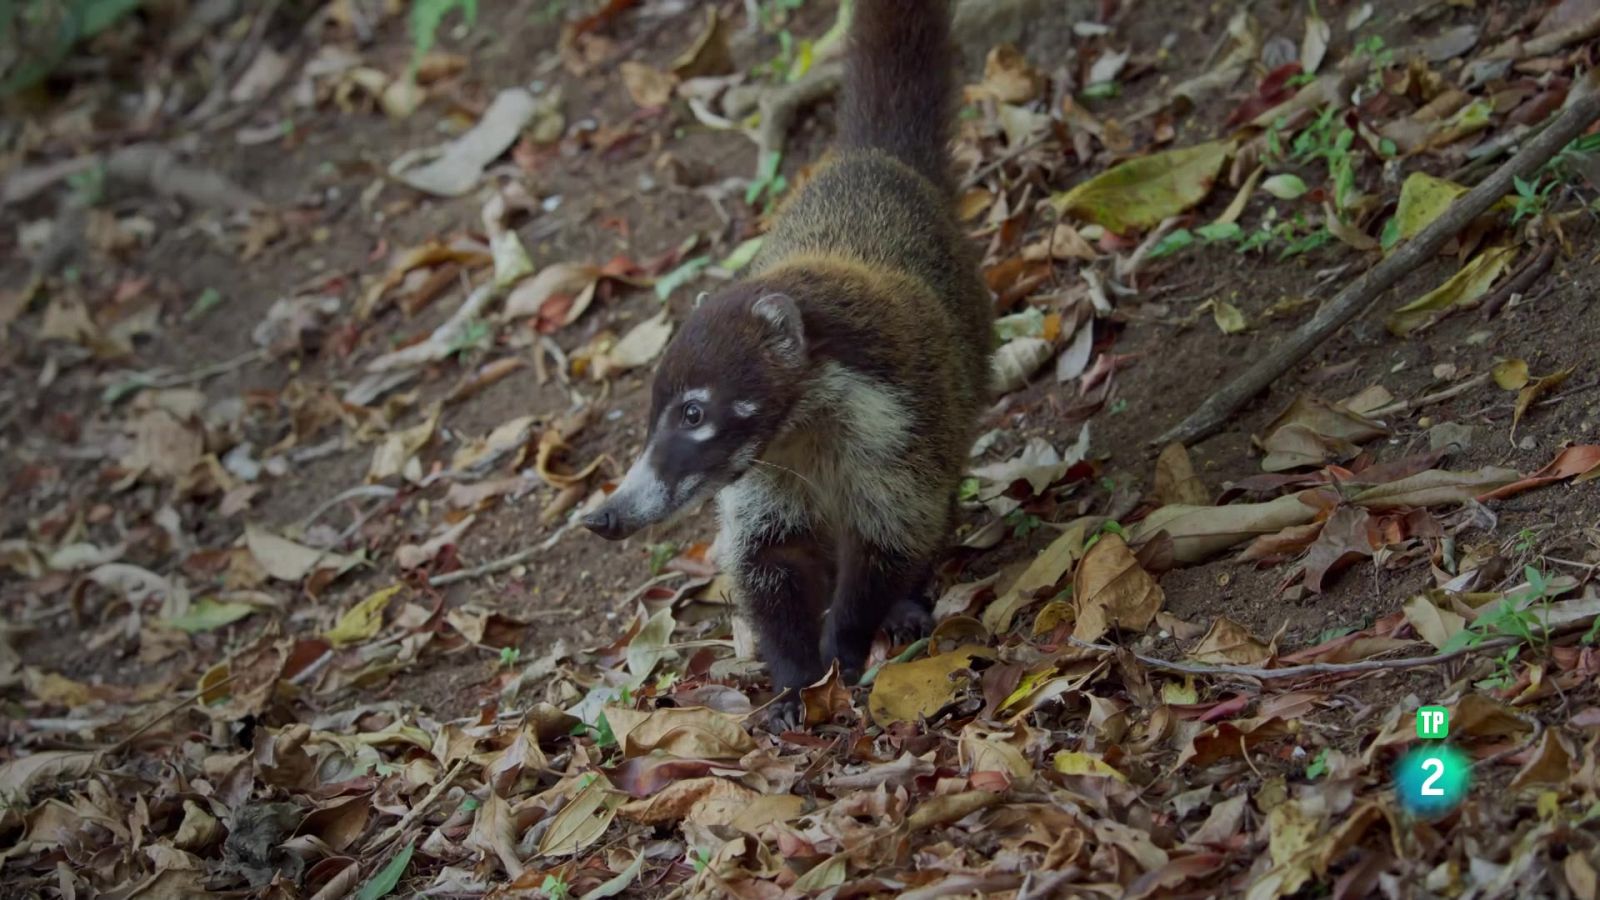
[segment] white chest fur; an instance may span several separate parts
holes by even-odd
[[[800,404],[789,427],[745,475],[718,495],[721,532],[717,548],[724,567],[736,568],[745,545],[758,538],[778,538],[807,528],[842,537],[841,530],[878,548],[909,551],[926,545],[929,529],[938,529],[948,499],[907,451],[914,438],[912,417],[907,404],[894,387],[836,364],[829,364]]]

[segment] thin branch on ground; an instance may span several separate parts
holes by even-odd
[[[1126,650],[1142,664],[1154,669],[1192,675],[1246,678],[1268,681],[1279,681],[1312,676],[1357,674],[1377,671],[1400,670],[1445,664],[1466,657],[1523,643],[1524,639],[1515,635],[1487,639],[1477,644],[1449,652],[1426,656],[1344,663],[1313,663],[1279,668],[1218,664],[1180,663]],[[1546,637],[1552,639],[1585,630],[1593,624],[1597,616],[1587,616],[1551,630]],[[1073,646],[1105,653],[1115,653],[1122,649],[1111,645],[1092,643],[1069,637],[1069,643]]]
[[[229,676],[214,683],[201,687],[177,701],[126,736],[104,752],[110,754],[120,751],[161,722],[169,718],[196,701],[206,693],[228,685],[240,677],[237,673]]]
[[[1600,90],[1594,86],[1600,79],[1592,74],[1586,89],[1536,138],[1474,188],[1455,200],[1445,213],[1319,308],[1313,319],[1278,343],[1277,347],[1206,400],[1191,414],[1152,443],[1156,448],[1174,442],[1188,445],[1217,431],[1241,407],[1307,357],[1322,342],[1362,312],[1385,291],[1437,254],[1447,241],[1512,190],[1514,179],[1529,177],[1600,117]]]
[[[440,587],[508,570],[524,564],[534,559],[551,548],[574,526],[570,520],[548,538],[536,546],[519,551],[493,561],[468,569],[462,569],[430,577],[428,583],[432,587]]]
[[[1514,295],[1525,294],[1530,286],[1545,275],[1551,268],[1555,259],[1556,247],[1555,243],[1545,243],[1534,258],[1514,275],[1490,294],[1482,303],[1482,318],[1487,321],[1494,318],[1505,305]]]
[[[1367,415],[1373,418],[1380,418],[1408,412],[1426,406],[1452,399],[1489,382],[1493,374],[1485,372],[1444,389],[1409,400],[1396,401],[1368,412]]]
[[[368,842],[365,849],[369,852],[380,849],[399,837],[416,821],[423,816],[454,782],[468,761],[465,757],[458,760],[438,781],[420,803],[414,806],[397,822]]]

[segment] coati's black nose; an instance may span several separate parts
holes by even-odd
[[[584,527],[599,536],[608,540],[620,540],[624,535],[619,517],[613,512],[606,509],[601,509],[587,515],[581,520]]]

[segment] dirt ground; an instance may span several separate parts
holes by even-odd
[[[508,328],[427,370],[381,403],[393,414],[370,438],[340,424],[302,434],[296,397],[346,391],[375,356],[423,337],[452,313],[461,292],[447,292],[411,315],[391,304],[364,321],[353,306],[399,251],[444,234],[482,234],[483,190],[456,199],[430,198],[384,178],[391,160],[472,119],[502,87],[533,84],[561,91],[569,138],[493,168],[493,180],[516,180],[543,206],[515,226],[536,270],[558,263],[659,259],[695,233],[715,259],[761,231],[760,211],[733,194],[720,208],[661,164],[663,154],[704,169],[699,186],[756,171],[756,148],[743,134],[709,129],[683,113],[639,110],[613,60],[579,75],[558,63],[561,27],[545,0],[484,3],[476,26],[440,40],[468,66],[428,98],[424,112],[396,121],[368,104],[297,109],[283,139],[239,146],[224,132],[193,141],[191,158],[264,198],[279,231],[246,260],[238,221],[113,187],[97,208],[148,222],[148,234],[111,252],[87,248],[68,265],[106,328],[154,305],[158,324],[133,339],[132,355],[109,363],[22,336],[42,328],[41,308],[21,314],[0,352],[0,540],[58,540],[124,548],[120,561],[165,574],[183,573],[197,596],[231,585],[230,553],[250,525],[310,543],[348,533],[335,550],[372,559],[329,584],[300,585],[267,615],[191,635],[171,654],[152,652],[118,596],[62,571],[31,578],[0,571],[0,599],[21,665],[106,689],[191,691],[195,674],[256,640],[265,620],[288,636],[324,633],[354,604],[389,584],[409,583],[423,608],[499,615],[517,659],[538,661],[554,648],[605,648],[625,636],[656,545],[690,548],[715,536],[709,510],[617,545],[541,515],[561,494],[546,483],[482,508],[454,547],[418,570],[401,569],[394,548],[423,542],[461,514],[444,505],[448,480],[424,487],[391,479],[392,497],[344,493],[364,485],[380,433],[421,423],[433,402],[444,404],[423,469],[441,471],[457,448],[518,416],[534,416],[537,436],[586,398],[590,415],[564,455],[569,470],[602,458],[589,490],[620,472],[643,442],[650,372],[646,366],[609,380],[540,378],[530,326]],[[1447,459],[1452,471],[1499,465],[1531,474],[1570,444],[1600,443],[1600,267],[1592,213],[1564,220],[1565,248],[1536,292],[1492,319],[1465,312],[1405,340],[1385,330],[1385,315],[1453,274],[1461,258],[1443,254],[1419,268],[1190,453],[1211,496],[1261,470],[1254,438],[1302,392],[1340,401],[1378,384],[1402,401],[1432,393],[1514,358],[1536,375],[1575,370],[1511,429],[1516,396],[1489,381],[1390,419],[1391,434],[1362,448],[1380,462],[1425,452],[1438,422],[1469,427],[1471,446]],[[1149,262],[1097,334],[1096,351],[1127,356],[1103,405],[1087,419],[1094,475],[1053,500],[1041,529],[987,550],[955,550],[941,574],[943,588],[1002,570],[1045,549],[1061,524],[1149,493],[1155,467],[1153,441],[1308,317],[1374,259],[1336,241],[1296,257],[1192,251]],[[1224,615],[1287,655],[1384,619],[1436,581],[1425,560],[1391,568],[1362,561],[1313,594],[1285,584],[1288,567],[1240,562],[1228,555],[1161,574],[1167,614],[1203,629]],[[134,371],[194,372],[249,357],[243,364],[186,385],[203,391],[202,409],[244,408],[232,428],[259,453],[286,446],[287,467],[226,515],[217,508],[223,492],[184,492],[153,478],[123,483],[118,443],[134,396],[107,403],[104,392]],[[319,716],[394,701],[444,721],[494,706],[508,679],[506,652],[492,639],[443,643],[398,667],[306,701]],[[1132,122],[1182,74],[1205,70],[1224,36],[1231,5],[1182,0],[1123,5],[1120,40],[1160,61],[1091,106],[1100,119]],[[1453,539],[1500,550],[1515,571],[1544,558],[1575,561],[1563,574],[1592,579],[1600,489],[1593,483],[1553,485],[1490,505],[1482,524]],[[989,413],[984,427],[1002,432],[984,460],[1006,459],[1033,436],[1064,447],[1082,428],[1071,384],[1059,385],[1047,369]],[[651,2],[604,26],[620,57],[666,70],[701,29],[697,4]],[[1410,1],[1382,6],[1374,31],[1399,47],[1459,24],[1518,20],[1542,3],[1435,4]],[[662,307],[654,292],[610,281],[584,316],[549,336],[569,358],[605,331],[621,335]],[[252,332],[277,302],[314,288],[338,298],[339,310],[300,351],[263,359]],[[1047,73],[1075,58],[1074,24],[1095,18],[1097,3],[1049,3],[1014,40],[1024,56]],[[1373,723],[1377,705],[1446,686],[1434,672],[1378,671],[1343,687],[1344,727]],[[24,226],[58,217],[57,199],[48,192],[0,211],[0,285],[24,285],[38,252],[21,237]],[[1170,117],[1173,147],[1220,137],[1249,82]],[[796,122],[782,170],[795,179],[832,138],[832,100],[825,100]],[[412,51],[402,20],[388,18],[361,52],[366,65],[397,71]],[[1030,176],[1043,197],[1095,174],[1065,149]],[[511,570],[430,588],[426,577],[485,564],[554,538],[554,543]],[[484,363],[510,355],[528,363],[461,400],[451,390]],[[1262,33],[1299,36],[1299,4],[1256,4]],[[763,32],[735,45],[735,67],[745,71],[779,52],[778,36]],[[833,4],[812,0],[789,20],[794,34],[819,34],[833,20]],[[1201,305],[1220,296],[1252,323],[1244,334],[1224,334]],[[701,276],[673,293],[667,306],[678,321],[713,280]],[[1035,291],[1045,296],[1080,284],[1076,266],[1060,266]],[[1200,224],[1219,216],[1235,193],[1223,187],[1192,210]],[[1568,710],[1596,703],[1592,681],[1558,701]],[[1240,220],[1254,222],[1275,199],[1257,193]],[[1129,643],[1146,653],[1173,649],[1153,633]],[[214,290],[221,303],[190,319],[194,299]],[[963,81],[981,80],[985,61],[968,52]],[[1461,160],[1437,157],[1418,165],[1446,176]],[[741,3],[719,3],[728,19],[742,21]],[[1342,19],[1355,3],[1334,3],[1324,14]]]

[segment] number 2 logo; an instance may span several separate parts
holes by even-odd
[[[1445,770],[1445,763],[1439,757],[1429,757],[1421,761],[1421,767],[1432,774],[1422,782],[1419,790],[1420,796],[1435,797],[1444,796],[1445,791],[1434,784],[1443,777]]]

